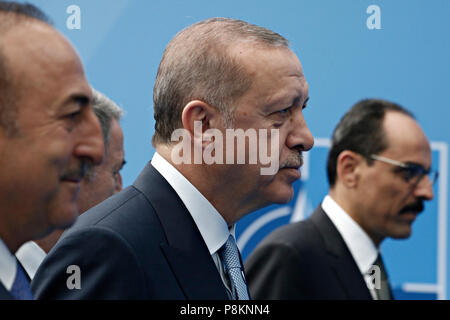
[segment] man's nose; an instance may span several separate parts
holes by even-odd
[[[74,152],[76,157],[87,159],[89,161],[94,165],[99,165],[102,161],[104,156],[105,148],[101,128],[100,123],[97,117],[89,105],[84,112],[82,119],[80,120],[79,127],[76,133],[78,136],[75,138],[77,142],[76,143],[75,150]]]
[[[307,125],[304,117],[302,112],[300,112],[292,118],[292,120],[290,132],[287,138],[286,145],[291,149],[295,148],[301,151],[308,151],[313,147],[314,143],[314,138]]]
[[[433,183],[429,175],[425,175],[419,182],[416,186],[414,190],[414,195],[419,198],[422,198],[426,200],[432,200],[434,196],[433,189]]]

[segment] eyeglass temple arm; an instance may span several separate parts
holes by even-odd
[[[400,166],[400,167],[404,168],[408,167],[405,163],[398,161],[383,157],[384,156],[372,155],[374,154],[370,155],[371,158],[377,160],[388,163],[394,165]]]

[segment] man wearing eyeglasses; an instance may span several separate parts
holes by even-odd
[[[256,299],[365,299],[386,300],[393,299],[392,293],[379,249],[383,240],[388,237],[397,239],[408,238],[411,234],[411,227],[417,216],[424,209],[424,202],[433,199],[433,186],[438,174],[431,170],[431,151],[429,141],[411,113],[397,104],[382,100],[368,99],[359,102],[343,117],[333,133],[332,142],[328,158],[327,171],[330,189],[322,203],[308,219],[282,227],[272,233],[260,244],[246,261],[247,279],[252,296]]]

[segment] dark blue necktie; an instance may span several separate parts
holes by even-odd
[[[16,300],[33,300],[33,296],[30,287],[28,278],[25,273],[21,265],[17,261],[16,266],[16,276],[13,283],[10,293],[13,295]]]
[[[374,265],[377,265],[380,269],[381,275],[380,288],[376,290],[378,300],[392,300],[393,298],[389,283],[389,282],[386,270],[382,259],[381,254],[378,254],[376,261],[375,259]]]

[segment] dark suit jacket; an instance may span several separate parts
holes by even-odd
[[[205,243],[189,212],[173,189],[149,162],[133,185],[81,215],[74,226],[66,231],[40,267],[32,283],[32,288],[35,298],[42,299],[228,299],[226,290]],[[66,282],[71,275],[65,272],[69,265],[78,265],[81,271],[81,289],[68,290]]]
[[[12,300],[14,299],[12,295],[9,292],[0,281],[0,300]]]
[[[372,299],[370,292],[358,267],[339,232],[319,205],[309,219],[279,228],[262,241],[246,261],[247,280],[252,297],[256,299],[318,299],[322,300],[331,299],[335,300],[346,299]]]

